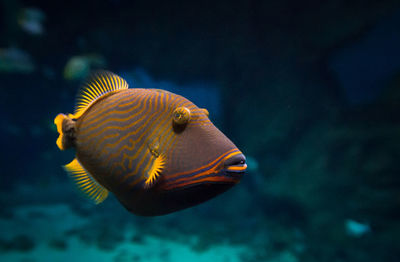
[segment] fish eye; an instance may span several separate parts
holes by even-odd
[[[173,120],[174,124],[182,126],[187,124],[189,122],[190,118],[190,110],[186,107],[179,107],[175,109],[173,113]]]

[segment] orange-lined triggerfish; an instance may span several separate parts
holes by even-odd
[[[110,190],[128,210],[135,214],[149,216],[165,214],[193,206],[209,199],[229,189],[239,181],[247,167],[244,155],[228,138],[210,122],[207,109],[201,109],[185,98],[167,91],[156,89],[129,89],[126,81],[115,74],[105,71],[100,71],[92,75],[82,87],[79,93],[74,114],[58,114],[54,121],[60,134],[56,143],[61,150],[72,148],[76,149],[76,158],[65,166],[65,170],[69,173],[83,193],[96,203],[102,203]]]

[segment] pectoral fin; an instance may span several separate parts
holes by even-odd
[[[156,157],[152,156],[152,158],[154,158],[149,171],[147,173],[147,178],[145,182],[145,188],[149,188],[153,186],[159,177],[161,173],[165,166],[165,157],[161,154]]]

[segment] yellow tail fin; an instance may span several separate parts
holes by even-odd
[[[63,114],[58,114],[54,120],[54,123],[57,127],[57,131],[59,134],[59,136],[56,142],[57,145],[60,150],[64,150],[74,146],[75,142],[75,121]]]
[[[54,123],[57,127],[57,131],[59,134],[59,136],[56,142],[57,145],[60,150],[64,150],[63,143],[62,144],[63,136],[62,124],[64,120],[65,118],[66,120],[66,115],[62,114],[58,114],[54,120]]]

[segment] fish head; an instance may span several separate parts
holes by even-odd
[[[176,191],[184,192],[186,194],[190,192],[203,195],[204,201],[213,196],[225,191],[240,181],[247,168],[245,156],[242,153],[209,119],[207,110],[198,107],[188,101],[185,106],[175,106],[172,111],[171,118],[171,128],[170,130],[173,134],[173,141],[164,153],[166,157],[166,162],[156,189],[167,192]]]
[[[166,214],[187,208],[204,202],[224,192],[237,184],[245,173],[247,167],[245,157],[232,141],[227,138],[209,119],[207,110],[198,107],[188,100],[178,95],[162,90],[156,90],[157,94],[156,101],[163,101],[161,109],[156,107],[154,114],[158,114],[161,128],[157,127],[149,134],[157,134],[150,138],[144,138],[148,141],[148,148],[153,160],[141,183],[137,183],[137,186],[131,187],[117,193],[117,197],[128,210],[138,215],[151,216]]]

